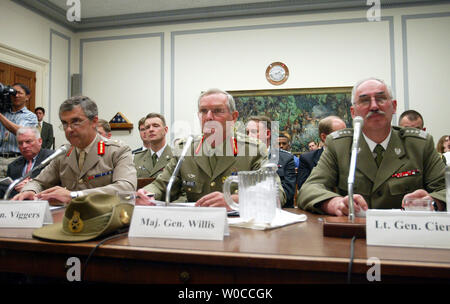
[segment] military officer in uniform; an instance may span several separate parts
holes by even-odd
[[[232,209],[226,203],[222,192],[223,184],[226,178],[241,171],[251,171],[260,169],[267,161],[267,148],[263,143],[260,148],[259,141],[244,135],[234,134],[234,124],[238,117],[233,97],[225,91],[214,89],[210,89],[200,95],[198,102],[198,112],[203,132],[202,136],[195,138],[186,156],[171,190],[170,196],[173,201],[184,189],[188,201],[196,202],[196,206],[226,207],[228,211]],[[155,200],[165,200],[166,187],[178,161],[179,152],[183,149],[185,141],[181,141],[175,148],[174,156],[160,176],[151,184],[138,191],[139,197],[135,204],[153,204],[145,195],[149,192],[155,193]],[[279,194],[281,205],[285,203],[286,197],[280,183],[279,185]],[[238,200],[238,194],[232,194],[233,199]]]
[[[81,96],[75,96],[67,100],[60,106],[59,115],[65,135],[70,144],[67,153],[56,158],[35,178],[24,187],[21,192],[14,197],[15,200],[33,199],[48,200],[52,202],[68,203],[74,198],[92,193],[102,193],[115,195],[120,191],[135,191],[137,182],[136,171],[133,162],[130,148],[116,140],[106,140],[97,133],[96,128],[98,117],[97,105],[87,97]]]
[[[160,175],[165,167],[169,162],[172,156],[172,150],[166,141],[166,136],[168,129],[163,115],[156,113],[151,113],[146,116],[144,125],[146,134],[145,135],[148,139],[150,144],[148,149],[136,153],[134,157],[134,162],[137,172],[137,178],[155,178]]]
[[[400,128],[391,126],[392,117],[396,110],[397,102],[393,99],[391,91],[384,81],[372,77],[359,82],[353,87],[351,112],[352,117],[361,116],[364,120],[360,140],[360,144],[354,183],[354,205],[356,213],[369,208],[380,209],[401,208],[404,197],[419,198],[431,197],[434,201],[436,210],[446,210],[445,194],[444,166],[433,146],[433,140],[431,136],[422,130],[410,128]],[[326,149],[322,154],[318,163],[301,189],[297,199],[300,208],[310,211],[334,215],[347,215],[349,211],[348,205],[347,184],[353,137],[353,129],[344,129],[331,133],[326,140]]]

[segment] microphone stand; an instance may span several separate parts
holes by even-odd
[[[170,192],[177,175],[185,156],[193,141],[194,138],[191,134],[187,139],[186,143],[183,149],[179,159],[166,187],[165,205],[166,207],[169,205],[170,199]]]
[[[11,183],[7,189],[3,198],[5,200],[7,200],[8,199],[10,194],[17,184],[18,184],[24,180],[29,177],[36,171],[44,167],[49,163],[45,164],[42,163],[35,167],[22,177],[15,180]]]
[[[355,124],[351,157],[349,170],[348,181],[348,187],[349,209],[349,213],[348,217],[351,222],[354,223],[355,216],[354,209],[353,188],[355,176],[357,158],[359,143],[359,139],[361,131],[363,119],[359,115],[354,120]]]

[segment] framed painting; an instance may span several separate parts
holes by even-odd
[[[351,96],[352,87],[329,87],[325,88],[286,89],[264,90],[228,91],[234,98],[239,116],[238,120],[245,125],[250,116],[260,115],[264,115],[268,117],[273,121],[278,121],[280,132],[285,131],[289,133],[291,137],[291,151],[295,154],[308,151],[308,143],[312,141],[320,142],[318,131],[318,123],[323,118],[332,115],[339,116],[345,121],[347,126],[350,128],[352,119],[350,114]]]

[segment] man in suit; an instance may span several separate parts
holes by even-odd
[[[37,128],[40,130],[42,141],[42,148],[47,149],[51,149],[53,146],[53,140],[54,136],[53,131],[53,126],[50,124],[44,121],[43,119],[45,115],[45,109],[41,107],[37,107],[35,110],[35,114],[36,114],[38,120],[38,124]]]
[[[98,134],[96,129],[98,117],[97,105],[90,98],[83,96],[74,96],[62,103],[59,110],[59,115],[65,135],[70,144],[66,145],[68,149],[67,153],[56,158],[35,178],[23,187],[21,192],[13,198],[18,200],[31,199],[48,200],[52,202],[68,203],[74,198],[92,193],[102,193],[115,195],[121,191],[135,191],[137,182],[135,168],[132,161],[131,149],[117,140],[106,140]]]
[[[291,137],[288,132],[284,131],[283,131],[279,133],[278,140],[279,148],[284,150],[290,152],[291,148]],[[299,157],[293,154],[296,170],[299,166]]]
[[[248,121],[246,128],[246,132],[248,136],[261,140],[268,148],[269,162],[273,155],[278,155],[277,163],[276,164],[278,168],[277,173],[280,178],[283,189],[286,195],[286,204],[283,206],[288,208],[293,207],[293,201],[295,193],[296,182],[295,161],[292,154],[276,146],[277,141],[274,142],[275,146],[271,146],[272,134],[271,123],[270,118],[263,116],[251,116]],[[275,130],[276,133],[279,130]]]
[[[21,156],[8,165],[7,176],[14,180],[18,179],[24,176],[40,164],[44,160],[54,152],[50,150],[42,148],[42,140],[40,137],[40,133],[38,129],[34,127],[21,127],[16,134],[18,145],[21,152]],[[30,179],[35,177],[40,173],[42,169],[34,171],[31,176],[18,184],[10,194],[12,196],[18,193]],[[2,199],[8,187],[9,186],[4,185],[0,185],[0,196]]]
[[[150,144],[147,150],[135,153],[134,162],[137,172],[137,178],[148,178],[152,177],[155,178],[162,173],[163,170],[170,160],[172,156],[172,152],[171,148],[166,141],[166,136],[168,129],[163,115],[156,113],[151,113],[146,116],[145,125],[145,137],[148,138]]]
[[[345,122],[340,118],[336,116],[328,116],[320,121],[318,127],[319,135],[320,139],[323,144],[321,148],[311,151],[300,154],[300,163],[298,171],[297,180],[297,185],[299,191],[303,184],[309,176],[314,167],[316,166],[324,149],[326,137],[331,133],[338,130],[346,128]]]
[[[435,208],[439,210],[446,210],[446,194],[444,173],[445,167],[434,147],[432,136],[421,130],[410,128],[401,128],[391,126],[392,115],[396,112],[397,102],[392,96],[390,88],[380,79],[370,78],[358,82],[354,87],[352,93],[352,104],[350,109],[352,117],[360,116],[365,119],[359,141],[360,143],[355,175],[353,200],[355,213],[369,208],[380,209],[401,208],[404,198],[432,198],[435,203]],[[322,154],[318,164],[302,187],[297,199],[299,207],[306,210],[338,216],[347,215],[349,211],[348,202],[347,183],[353,138],[353,129],[343,129],[328,135],[326,142],[326,149]]]
[[[198,102],[198,113],[203,135],[195,138],[181,166],[172,188],[170,196],[171,200],[176,199],[185,191],[188,202],[196,202],[196,206],[209,207],[224,207],[228,210],[232,209],[226,202],[223,193],[223,185],[226,178],[241,171],[252,171],[260,169],[267,161],[267,151],[265,145],[258,150],[258,141],[241,134],[235,134],[234,127],[238,114],[233,97],[227,92],[217,89],[210,89],[200,95]],[[153,201],[145,196],[150,192],[154,194],[154,200],[164,200],[167,184],[177,164],[181,150],[183,149],[186,142],[184,140],[178,142],[174,156],[170,161],[161,175],[151,184],[138,191],[139,197],[135,204],[151,205]],[[285,203],[285,193],[279,183],[279,194],[281,205]],[[231,195],[235,201],[239,198],[237,193]]]

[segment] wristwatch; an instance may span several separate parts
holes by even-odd
[[[71,191],[70,194],[71,198],[74,199],[78,197],[79,196],[79,192],[77,191]]]

